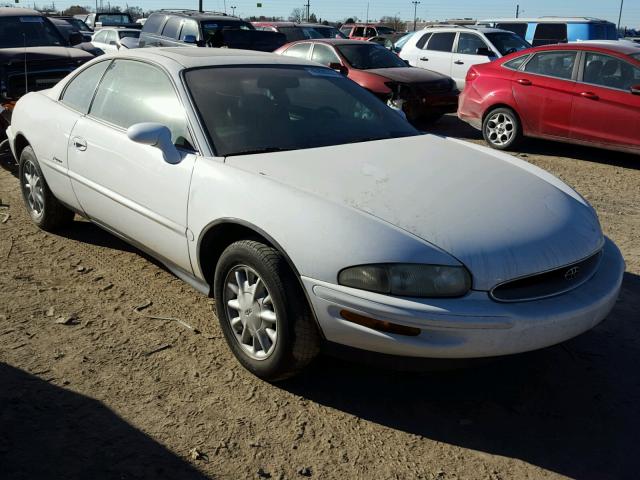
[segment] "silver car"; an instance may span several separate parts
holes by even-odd
[[[597,325],[612,309],[620,288],[625,265],[617,247],[603,235],[595,211],[579,194],[550,174],[516,158],[475,145],[432,135],[423,135],[367,91],[331,69],[304,60],[249,51],[172,48],[131,50],[100,57],[78,69],[52,89],[24,95],[15,108],[8,138],[17,161],[25,205],[34,222],[46,231],[70,225],[76,212],[150,253],[202,293],[216,297],[218,319],[230,348],[246,369],[272,382],[296,374],[327,344],[403,357],[469,358],[503,355],[541,348],[569,339]]]

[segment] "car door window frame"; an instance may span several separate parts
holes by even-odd
[[[193,148],[188,148],[179,145],[175,145],[178,149],[189,153],[200,154],[201,150],[187,111],[187,106],[179,93],[178,86],[168,71],[160,65],[141,59],[127,58],[125,59],[118,59],[106,60],[112,62],[105,71],[95,88],[88,110],[84,115],[92,120],[100,123],[113,129],[126,134],[127,129],[119,125],[110,122],[104,119],[91,114],[96,96],[99,88],[103,82],[107,73],[116,61],[137,62],[154,67],[160,72],[169,80],[172,90],[176,97],[184,112],[186,132],[190,137],[186,139]]]
[[[329,62],[332,63],[338,63],[342,64],[340,57],[335,50],[331,46],[320,43],[315,42],[311,42],[312,46],[308,54],[308,58],[313,62],[313,56],[315,49],[319,47],[320,49],[325,48],[335,57],[335,62]],[[322,65],[330,65],[322,63]],[[319,63],[321,62],[316,62]]]
[[[542,77],[571,82],[576,82],[578,77],[578,73],[581,63],[581,51],[567,49],[565,50],[545,50],[532,53],[528,59],[521,65],[519,71],[525,74],[540,76]],[[526,66],[538,55],[546,53],[571,53],[575,54],[575,59],[570,78],[566,78],[534,72],[526,71]]]
[[[454,46],[456,45],[458,32],[434,32],[428,40],[425,46],[425,50],[433,52],[437,52],[453,54]],[[451,45],[448,51],[446,50],[436,50],[429,48],[432,41],[438,35],[442,35],[445,34],[453,34],[453,40]]]
[[[597,84],[584,81],[584,75],[586,67],[586,62],[588,54],[591,54],[609,57],[620,62],[623,62],[627,64],[632,68],[640,70],[640,67],[632,64],[624,59],[614,55],[607,53],[595,51],[591,51],[585,50],[586,51],[581,51],[580,66],[577,77],[577,82],[584,85],[588,85],[600,88],[608,89],[620,92],[625,92],[631,94],[630,89],[624,89],[605,85],[601,84]],[[640,79],[638,82],[640,83]]]
[[[461,35],[468,35],[473,36],[480,40],[489,51],[493,52],[493,48],[489,44],[482,36],[476,33],[468,32],[457,32],[456,38],[454,40],[454,44],[452,48],[452,53],[459,55],[468,55],[483,56],[485,55],[480,55],[476,53],[467,53],[457,52]]]

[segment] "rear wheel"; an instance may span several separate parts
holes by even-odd
[[[257,241],[244,240],[233,243],[222,253],[215,272],[214,285],[217,315],[228,345],[241,364],[255,375],[269,381],[281,380],[295,375],[313,359],[319,350],[320,339],[311,310],[301,288],[282,255],[275,249]]]
[[[514,111],[508,108],[496,108],[488,113],[483,122],[482,130],[485,141],[493,148],[501,150],[505,150],[515,147],[522,139],[521,125],[518,117]]]
[[[38,227],[46,231],[52,231],[64,227],[71,223],[74,217],[74,213],[59,202],[49,188],[32,147],[26,146],[21,153],[19,163],[19,175],[21,190],[25,206],[33,221]]]

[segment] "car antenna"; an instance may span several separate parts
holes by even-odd
[[[28,79],[27,58],[27,49],[26,34],[24,33],[21,35],[23,36],[24,48],[24,68],[25,90],[25,94],[28,93]]]

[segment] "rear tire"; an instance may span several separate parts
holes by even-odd
[[[21,153],[19,161],[19,177],[21,190],[25,206],[33,222],[41,229],[47,231],[53,231],[69,225],[74,217],[74,212],[68,209],[57,200],[49,188],[41,169],[36,156],[31,146],[26,146]]]
[[[482,126],[483,137],[490,147],[500,150],[507,150],[516,147],[521,141],[523,136],[520,121],[517,114],[510,108],[501,107],[490,111],[485,117]]]
[[[277,250],[258,241],[242,240],[232,244],[224,250],[218,262],[214,280],[214,292],[216,300],[216,312],[227,343],[238,361],[253,374],[267,381],[279,381],[295,375],[309,363],[319,352],[320,338],[311,309],[299,284],[284,258]]]

